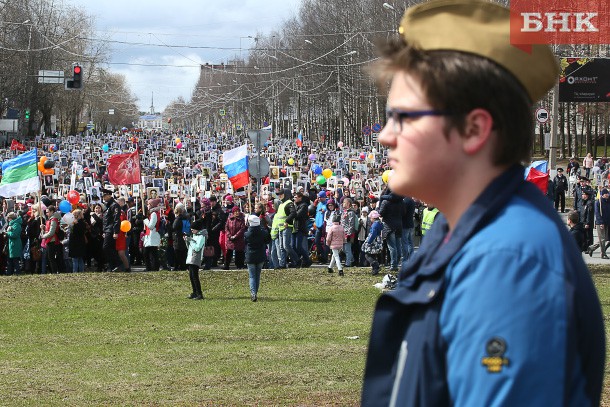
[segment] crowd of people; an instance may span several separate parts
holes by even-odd
[[[369,153],[338,146],[334,152],[318,154],[315,148],[290,149],[288,141],[279,140],[274,143],[284,148],[285,153],[274,153],[275,149],[266,147],[262,153],[274,164],[279,164],[275,178],[272,172],[259,183],[252,177],[250,187],[235,191],[222,172],[223,167],[200,162],[199,148],[192,154],[190,147],[203,145],[219,159],[222,151],[208,148],[224,136],[186,134],[125,134],[97,137],[84,136],[79,144],[74,138],[55,135],[50,138],[41,137],[24,145],[49,152],[48,159],[55,163],[53,174],[41,174],[41,191],[26,196],[3,199],[3,210],[0,216],[5,252],[0,258],[5,274],[81,272],[86,271],[131,271],[133,265],[149,270],[189,270],[193,289],[190,298],[203,298],[197,271],[218,267],[226,270],[251,268],[251,287],[255,299],[260,281],[260,270],[264,268],[281,269],[311,266],[314,261],[327,266],[329,274],[336,268],[342,277],[350,266],[370,267],[373,275],[380,273],[382,265],[387,264],[387,272],[395,274],[401,262],[409,258],[415,246],[430,227],[433,219],[427,214],[435,208],[428,208],[420,202],[393,194],[387,186],[387,171],[375,150]],[[107,163],[108,144],[118,148],[133,148],[139,151],[145,164],[160,146],[167,154],[153,165],[141,165],[142,184],[129,186],[108,184]],[[333,169],[326,183],[320,184],[317,171],[324,167]],[[180,136],[183,145],[176,156],[169,149]],[[75,154],[71,145],[92,152],[91,156]],[[266,239],[265,234],[270,235],[263,252],[252,247]],[[238,144],[226,137],[220,148],[230,148]],[[16,153],[6,149],[2,154],[8,159]],[[182,154],[194,161],[182,160]],[[249,236],[257,236],[252,243]]]

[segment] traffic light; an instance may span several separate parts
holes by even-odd
[[[73,76],[72,80],[67,80],[66,83],[66,89],[81,89],[82,87],[82,67],[79,65],[74,65],[73,68]]]
[[[25,109],[24,117],[25,121],[29,121],[30,119],[30,109],[28,108]]]

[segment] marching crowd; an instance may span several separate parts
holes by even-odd
[[[369,266],[375,276],[385,263],[388,272],[397,273],[401,261],[408,259],[418,241],[430,227],[438,210],[411,199],[395,195],[387,188],[377,192],[374,181],[382,185],[388,181],[380,176],[383,169],[376,160],[364,160],[361,152],[337,162],[335,154],[319,154],[312,164],[313,149],[299,150],[296,161],[278,153],[275,163],[280,164],[278,174],[294,182],[274,182],[273,174],[262,180],[263,188],[256,190],[256,181],[251,179],[253,192],[233,191],[229,182],[222,183],[220,173],[222,166],[205,168],[198,164],[189,165],[189,174],[172,160],[160,165],[144,167],[142,188],[131,187],[127,189],[109,184],[103,154],[106,144],[89,150],[103,155],[93,160],[81,156],[71,165],[64,160],[61,147],[69,140],[56,137],[52,139],[39,139],[30,147],[49,148],[56,165],[51,181],[41,180],[42,197],[32,193],[19,199],[3,199],[3,210],[0,214],[4,252],[0,257],[0,265],[7,275],[23,273],[52,273],[94,271],[131,271],[132,266],[144,266],[147,271],[168,270],[189,270],[192,286],[191,299],[203,298],[198,271],[218,267],[227,270],[232,267],[249,270],[252,299],[256,301],[262,268],[279,269],[311,266],[314,261],[343,276],[347,267]],[[323,165],[346,177],[333,186],[315,181]],[[144,146],[157,146],[160,139],[174,140],[178,135],[139,135]],[[366,163],[368,178],[360,178],[362,171],[351,171],[350,157],[359,163]],[[304,173],[313,169],[308,176],[290,177],[296,169]],[[191,146],[197,145],[197,135],[187,135]],[[186,188],[188,178],[193,178],[192,191]],[[136,146],[146,158],[148,149]],[[206,180],[205,187],[200,187],[200,177]],[[123,135],[131,144],[135,137]],[[189,150],[183,150],[184,155],[191,157]],[[221,139],[202,136],[198,139]],[[154,183],[158,176],[162,183]]]
[[[344,268],[370,265],[374,276],[380,272],[380,264],[387,264],[389,272],[398,272],[399,261],[408,259],[414,249],[414,236],[425,234],[438,210],[423,208],[411,198],[403,198],[386,189],[380,197],[366,197],[362,204],[351,197],[348,189],[299,191],[294,194],[288,189],[279,188],[272,194],[275,198],[246,201],[247,197],[224,195],[220,202],[215,194],[194,203],[190,200],[174,204],[168,192],[162,197],[146,199],[144,208],[138,197],[125,198],[110,190],[102,188],[102,203],[89,204],[84,193],[66,209],[66,200],[52,200],[45,195],[37,204],[33,198],[28,198],[23,208],[8,212],[0,221],[4,228],[4,260],[7,274],[80,272],[85,271],[131,271],[132,265],[145,267],[146,271],[169,270],[189,270],[192,284],[192,298],[203,298],[198,273],[200,268],[208,270],[214,267],[249,269],[252,295],[256,299],[262,268],[284,269],[310,266],[314,261],[327,266],[330,274],[336,266],[340,276],[344,276]]]

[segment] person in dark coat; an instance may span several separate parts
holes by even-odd
[[[568,190],[568,179],[564,174],[563,168],[557,168],[557,175],[553,178],[554,194],[554,202],[555,210],[559,210],[560,207],[563,214],[565,211],[565,195]]]
[[[390,255],[390,267],[391,271],[398,271],[398,261],[401,253],[402,223],[402,218],[404,211],[403,197],[391,192],[388,187],[380,197],[379,213],[383,220],[384,228],[384,234],[383,238],[387,244]]]
[[[249,228],[245,234],[246,249],[245,258],[247,264],[249,275],[249,285],[251,296],[251,301],[256,302],[260,283],[260,277],[263,265],[267,258],[266,253],[267,245],[271,242],[271,238],[269,232],[260,226],[260,218],[255,215],[250,215],[248,219]]]
[[[96,262],[97,271],[99,272],[103,271],[105,263],[105,258],[103,250],[103,229],[103,210],[101,204],[94,204],[93,211],[90,216],[90,225],[91,223],[90,234],[91,238],[87,245],[87,265],[91,267],[91,259],[94,258]]]
[[[86,254],[86,243],[85,238],[86,228],[86,224],[84,220],[82,209],[78,209],[73,212],[75,223],[72,225],[72,229],[69,235],[68,246],[68,254],[72,261],[72,268],[73,272],[84,272],[85,267],[84,258]]]
[[[111,271],[118,271],[121,263],[116,247],[116,239],[118,238],[120,230],[120,215],[121,209],[114,199],[111,191],[106,189],[102,189],[103,197],[106,207],[103,218],[104,229],[103,248],[106,261]]]
[[[582,194],[580,208],[577,212],[583,226],[585,235],[585,241],[587,245],[593,245],[594,215],[594,205],[593,201],[592,192],[586,189],[581,192]]]
[[[414,223],[415,201],[410,197],[404,197],[403,200],[403,210],[404,210],[402,218],[402,235],[401,239],[402,247],[402,257],[403,261],[408,260],[412,254],[414,250],[413,236],[414,234]]]
[[[586,250],[587,246],[585,238],[585,230],[583,225],[580,221],[580,217],[577,211],[569,211],[567,218],[567,224],[570,229],[570,233],[574,238],[580,250],[582,251]]]
[[[307,240],[308,232],[308,228],[307,226],[309,218],[308,207],[309,209],[310,202],[309,198],[301,192],[296,192],[295,197],[296,215],[293,222],[293,247],[299,257],[300,257],[298,265],[307,268],[311,266],[312,262],[309,257],[308,244]]]
[[[40,243],[41,220],[40,213],[40,205],[37,204],[32,206],[31,211],[31,215],[26,224],[27,247],[29,247],[30,253],[30,260],[26,264],[26,272],[33,274],[37,271],[39,273],[41,272],[42,254]]]
[[[607,248],[610,243],[608,236],[608,228],[610,228],[610,192],[605,188],[600,191],[600,198],[595,200],[594,203],[595,224],[598,237],[598,243],[589,247],[588,253],[591,257],[594,251],[599,247],[601,250],[601,259],[609,259],[606,252]],[[589,200],[593,200],[592,193]],[[592,230],[590,238],[592,243]],[[583,191],[583,201],[585,196]]]
[[[238,269],[244,268],[244,256],[245,244],[244,235],[246,228],[244,215],[237,206],[234,206],[230,216],[227,220],[225,225],[226,241],[226,255],[223,269],[228,270],[234,253],[235,253],[235,264]]]
[[[186,261],[188,249],[185,240],[185,236],[183,232],[183,226],[184,222],[189,220],[186,214],[185,207],[181,204],[177,204],[174,210],[175,218],[172,227],[172,235],[174,254],[175,262],[173,271],[179,271],[186,270]]]

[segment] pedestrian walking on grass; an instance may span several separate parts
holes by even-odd
[[[341,224],[341,215],[338,213],[334,214],[332,219],[333,223],[327,232],[326,243],[330,248],[332,252],[331,259],[328,269],[329,274],[333,272],[333,266],[336,262],[339,276],[343,276],[344,274],[340,258],[340,252],[346,242],[345,229]]]
[[[266,253],[267,245],[271,242],[271,238],[269,232],[260,226],[260,217],[251,214],[248,218],[248,228],[245,234],[246,249],[245,258],[249,274],[249,285],[251,297],[251,301],[256,302],[260,283],[260,277],[263,265],[267,259]]]
[[[187,298],[197,300],[203,300],[202,290],[199,277],[199,269],[202,263],[203,257],[203,252],[207,236],[207,230],[206,230],[203,219],[198,219],[192,223],[190,227],[192,235],[190,236],[185,236],[184,239],[188,247],[186,262],[189,272],[189,276],[192,288],[192,294]]]

